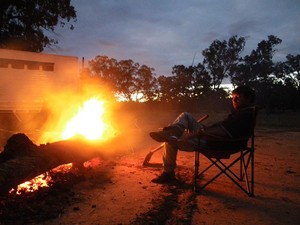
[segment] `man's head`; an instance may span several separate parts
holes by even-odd
[[[243,85],[236,88],[232,91],[232,103],[235,110],[238,110],[249,106],[254,103],[255,99],[255,94],[254,90],[247,86]]]

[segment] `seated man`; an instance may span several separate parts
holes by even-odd
[[[166,142],[163,158],[163,171],[161,175],[151,181],[157,183],[164,183],[175,179],[175,172],[177,153],[178,150],[177,143],[178,138],[185,138],[187,137],[182,137],[185,130],[190,134],[189,141],[191,142],[198,143],[198,137],[201,136],[201,132],[221,137],[230,138],[239,138],[248,136],[251,126],[251,122],[253,117],[252,110],[250,107],[254,102],[255,98],[255,93],[249,86],[240,86],[232,91],[232,103],[234,111],[224,120],[210,126],[206,127],[200,123],[189,113],[185,112],[179,115],[171,125],[164,127],[162,131],[152,132],[149,134],[153,139],[159,142]]]

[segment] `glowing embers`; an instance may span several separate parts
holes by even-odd
[[[104,104],[105,102],[98,99],[94,97],[84,102],[83,107],[79,109],[76,115],[72,117],[72,119],[67,122],[66,127],[62,135],[62,139],[68,139],[74,136],[79,135],[84,137],[89,140],[101,140],[105,138],[109,129],[108,125],[104,120],[104,115],[105,109]]]
[[[49,187],[49,182],[51,181],[51,177],[47,174],[49,173],[45,173],[38,176],[29,181],[27,181],[17,186],[17,190],[13,189],[9,193],[16,192],[18,195],[23,193],[24,192],[33,192],[39,189],[40,188],[45,187]]]
[[[71,168],[72,167],[72,163],[68,163],[70,164],[65,164],[58,167],[54,169],[50,172],[47,172],[43,174],[39,175],[32,179],[23,183],[19,184],[16,188],[17,189],[12,189],[8,192],[11,194],[14,193],[18,195],[20,195],[23,193],[34,192],[40,189],[41,188],[50,187],[53,182],[53,180],[51,174],[51,173],[55,173],[58,172],[63,174],[68,172]]]

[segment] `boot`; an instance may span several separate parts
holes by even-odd
[[[153,179],[152,180],[153,183],[164,184],[162,183],[167,183],[171,181],[175,181],[176,180],[175,173],[176,172],[163,172],[161,175]]]
[[[163,128],[163,130],[162,131],[152,132],[149,133],[152,139],[156,140],[158,142],[167,142],[171,143],[175,142],[181,137],[183,132],[181,128],[177,126],[170,126]]]

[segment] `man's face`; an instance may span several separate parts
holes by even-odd
[[[234,93],[233,95],[232,93],[232,100],[233,108],[236,110],[238,110],[246,107],[250,105],[250,100],[243,95],[242,94],[238,94]]]

